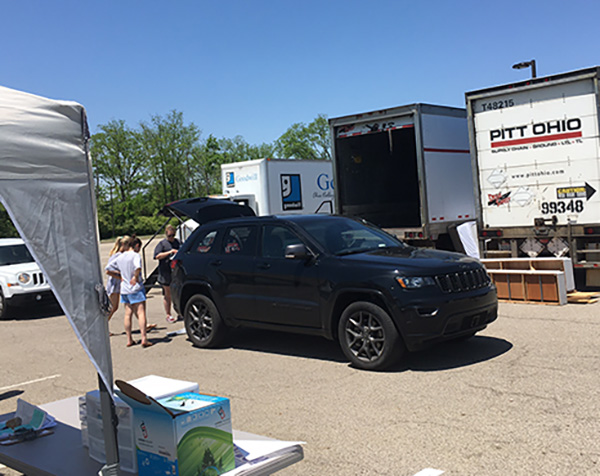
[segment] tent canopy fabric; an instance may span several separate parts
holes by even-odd
[[[55,101],[0,86],[0,199],[27,246],[41,268],[80,341],[107,388],[113,389],[112,364],[107,319],[102,301],[106,298],[103,285],[104,274],[100,263],[97,222],[92,170],[88,149],[88,132],[85,111],[81,105],[67,101]]]

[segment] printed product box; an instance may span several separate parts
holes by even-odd
[[[235,462],[229,398],[211,396],[188,392],[155,400],[128,383],[121,381],[116,381],[119,390],[115,393],[133,409],[133,431],[137,457],[138,472],[140,476],[214,476],[222,474],[235,468]]]
[[[79,405],[82,441],[83,446],[87,448],[90,458],[105,464],[106,460],[103,431],[103,425],[99,390],[89,392],[79,400]],[[118,421],[118,439],[120,468],[126,471],[136,473],[137,469],[135,443],[133,434],[131,408],[116,396],[115,401],[115,410]],[[133,386],[155,399],[163,398],[186,392],[199,392],[199,387],[197,383],[179,380],[153,375],[149,375],[129,382]]]

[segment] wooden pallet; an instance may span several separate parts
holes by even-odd
[[[567,297],[568,303],[583,304],[592,304],[597,302],[600,298],[600,293],[594,292],[583,292],[573,291],[575,292],[568,293]]]

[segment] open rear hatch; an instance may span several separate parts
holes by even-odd
[[[179,218],[186,217],[193,219],[199,224],[203,224],[209,222],[222,219],[247,216],[255,216],[254,211],[249,206],[228,200],[204,197],[200,197],[177,201],[167,204],[160,210],[159,214],[169,217],[175,216]]]
[[[144,245],[142,249],[144,285],[147,293],[157,281],[158,273],[158,267],[156,262],[153,262],[154,266],[153,272],[149,269],[146,257],[146,250],[157,235],[161,234],[164,228],[171,218],[176,217],[183,225],[184,217],[194,220],[199,225],[218,220],[229,218],[248,216],[255,216],[255,212],[247,205],[228,200],[205,197],[192,198],[176,201],[165,205],[157,214],[167,217],[167,220]]]

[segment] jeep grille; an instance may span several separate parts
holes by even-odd
[[[32,273],[32,278],[34,286],[35,285],[40,285],[45,283],[45,278],[43,274],[44,273]]]
[[[451,293],[468,291],[478,289],[487,286],[491,280],[483,268],[479,268],[473,270],[434,276],[436,281],[441,290],[445,293]]]

